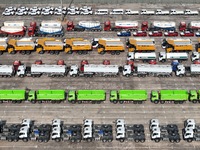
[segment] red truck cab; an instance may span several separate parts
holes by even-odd
[[[30,26],[28,29],[28,36],[34,36],[37,25],[36,22],[32,22],[31,21]]]

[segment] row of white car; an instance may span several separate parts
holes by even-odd
[[[5,8],[4,12],[1,14],[6,16],[15,15],[21,16],[24,15],[33,15],[31,16],[38,15],[59,15],[64,14],[75,15],[80,14],[85,15],[89,15],[93,14],[92,8],[87,6],[84,6],[80,8],[74,6],[68,7],[70,8],[65,7],[61,7],[61,6],[55,8],[53,7],[48,6],[43,8],[35,6],[35,7],[30,8],[23,6],[18,8],[14,7],[9,7]]]

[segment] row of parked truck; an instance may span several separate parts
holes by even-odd
[[[56,103],[61,103],[68,101],[68,102],[73,104],[78,103],[78,104],[85,103],[100,104],[107,100],[106,96],[106,91],[104,90],[68,90],[70,91],[51,89],[53,90],[39,90],[35,91],[33,90],[27,89],[25,90],[0,90],[0,103],[8,102],[15,103],[30,102],[34,104],[37,103],[43,103],[47,102]],[[188,101],[193,103],[197,103],[200,102],[200,90],[189,90],[191,91],[183,90],[175,90],[171,89],[173,90],[162,90],[158,91],[152,90],[149,96],[147,90],[111,90],[109,93],[109,101],[114,104],[118,104],[116,103],[122,104],[126,103],[141,104],[149,100],[149,98],[151,102],[156,104],[160,103],[162,104],[167,103],[182,104]]]
[[[144,125],[140,124],[127,124],[124,119],[115,119],[114,124],[95,124],[92,119],[85,119],[82,124],[67,124],[59,119],[53,119],[51,123],[38,124],[35,120],[27,119],[23,119],[21,123],[10,124],[5,120],[0,120],[0,140],[2,141],[15,142],[22,141],[26,142],[31,141],[36,141],[40,143],[44,142],[45,143],[51,140],[58,142],[69,142],[73,143],[86,142],[93,142],[97,141],[106,142],[112,142],[114,139],[120,142],[131,141],[143,143],[146,141],[146,137],[145,132]],[[159,119],[151,119],[149,123],[150,137],[151,140],[157,143],[161,141],[168,141],[172,143],[179,143],[182,139],[180,135],[178,126],[175,124],[160,125]],[[194,119],[188,119],[184,121],[184,129],[182,130],[183,140],[188,141],[186,142],[199,141],[200,139],[199,132],[200,126],[196,124]]]
[[[108,20],[104,22],[104,28],[102,25],[99,21],[80,21],[76,24],[72,21],[68,21],[67,23],[63,23],[59,21],[53,20],[45,20],[47,21],[42,21],[38,26],[36,22],[34,22],[34,21],[30,23],[29,27],[26,26],[24,21],[5,21],[1,27],[0,30],[0,35],[1,37],[10,36],[25,36],[27,31],[28,36],[64,36],[64,27],[66,24],[66,31],[103,31],[101,30],[108,31],[116,31],[127,30],[131,31],[136,30],[148,31],[146,30],[153,31],[157,31],[161,30],[170,31],[175,31],[176,29],[176,23],[172,21],[167,22],[165,21],[154,21],[150,23],[146,22],[148,21],[143,21],[141,24],[141,29],[139,29],[139,23],[138,21],[126,20],[119,20],[112,22]],[[179,26],[179,30],[182,31],[188,30],[192,31],[200,29],[200,22],[198,21],[192,21],[187,24],[186,22],[180,22]]]
[[[20,61],[16,61],[11,65],[0,65],[0,77],[12,77],[17,76],[22,78],[25,77],[39,77],[43,75],[45,76],[45,75],[49,77],[64,77],[68,75],[71,77],[117,77],[121,75],[125,76],[126,77],[146,77],[150,76],[157,77],[169,77],[173,76],[182,77],[198,77],[200,74],[200,65],[198,64],[192,64],[188,66],[181,65],[178,61],[174,61],[170,64],[172,65],[146,64],[139,64],[135,65],[133,61],[128,61],[126,62],[128,63],[123,66],[115,65],[110,64],[110,60],[105,60],[104,59],[103,64],[89,64],[87,60],[82,60],[80,66],[76,65],[67,66],[64,62],[63,60],[59,60],[56,65],[45,64],[44,65],[40,59],[33,64],[31,65],[22,64]]]
[[[14,39],[12,38],[8,40],[7,38],[0,38],[0,52],[1,56],[5,51],[11,54],[14,54],[18,52],[24,55],[26,54],[28,55],[35,51],[40,54],[44,54],[46,52],[57,55],[61,52],[64,52],[68,54],[71,54],[75,52],[81,55],[86,54],[95,49],[98,53],[102,55],[106,53],[110,53],[112,55],[118,55],[122,52],[126,51],[126,47],[128,50],[128,52],[155,52],[156,50],[155,40],[152,38],[128,38],[125,45],[119,38],[95,38],[91,41],[81,38],[67,38],[63,40],[56,38],[49,38],[39,38],[35,40],[31,38]],[[194,47],[191,39],[187,38],[167,38],[162,41],[162,47],[167,53],[172,52],[185,52],[189,53],[195,49],[198,52],[200,52],[200,38],[197,43]],[[197,57],[193,59],[198,59]]]

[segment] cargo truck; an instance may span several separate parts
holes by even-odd
[[[145,140],[144,126],[141,124],[125,124],[125,121],[122,119],[118,119],[115,121],[116,133],[116,140],[121,142],[128,141],[135,141],[137,143],[139,142],[144,143],[146,139]]]
[[[120,67],[117,65],[109,65],[111,64],[106,62],[108,61],[104,61],[103,64],[89,64],[87,60],[83,60],[81,63],[81,65],[79,69],[78,65],[72,65],[70,68],[69,75],[72,77],[91,77],[95,76],[112,77],[116,77],[118,76],[120,71]]]
[[[128,62],[130,60],[138,61],[141,60],[144,62],[149,62],[153,60],[156,60],[156,53],[154,52],[148,53],[144,53],[134,52],[136,53],[132,52],[128,52],[127,57]]]
[[[0,55],[2,55],[6,50],[7,52],[7,38],[0,38]]]
[[[25,36],[26,32],[26,28],[23,21],[5,21],[3,24],[3,25],[0,30],[0,35],[1,37],[10,36],[20,37]]]
[[[115,21],[113,25],[110,20],[106,21],[104,23],[104,31],[116,31],[127,30],[131,31],[139,29],[138,28],[138,22],[136,21],[123,20]]]
[[[158,60],[161,62],[166,62],[168,60],[178,60],[180,62],[188,60],[188,53],[180,53],[182,52],[177,53],[173,53],[159,52],[159,55]]]
[[[75,103],[80,103],[78,104],[88,102],[95,104],[95,103],[99,104],[104,101],[106,100],[106,94],[105,90],[79,90],[75,91],[69,91],[68,94],[68,100],[69,102],[74,104]]]
[[[166,38],[168,39],[163,39],[162,45],[162,49],[163,48],[165,49],[167,53],[172,52],[188,52],[193,51],[193,47],[191,39],[178,39]]]
[[[160,125],[158,120],[158,122],[158,124],[156,126],[153,124],[157,123],[153,121],[158,119],[153,119],[151,120],[150,121],[150,127],[155,126],[152,129],[150,128],[150,132],[152,132],[150,134],[151,140],[155,141],[157,143],[161,141],[161,140],[164,141],[168,141],[172,143],[175,143],[173,142],[179,143],[181,139],[180,136],[178,128],[179,127],[175,124]]]
[[[179,74],[178,72],[177,76],[182,77],[184,76],[189,77],[196,77],[200,76],[200,64],[192,64],[189,66],[179,65],[177,66],[177,70],[179,70]]]
[[[40,39],[36,39],[36,52],[40,54],[45,54],[43,53],[48,52],[53,55],[54,54],[58,55],[60,52],[64,50],[64,44],[60,39],[52,38],[42,38]]]
[[[200,37],[198,40],[198,42],[199,43],[195,44],[195,50],[200,53]]]
[[[126,42],[127,48],[128,46],[128,51],[130,52],[134,52],[138,51],[141,52],[154,52],[156,49],[155,45],[155,41],[154,39],[150,39],[142,38],[144,39],[138,38],[129,38]]]
[[[72,38],[70,39],[65,39],[64,41],[65,45],[64,43],[65,46],[64,51],[69,54],[72,54],[73,52],[77,52],[79,55],[86,54],[90,51],[92,51],[92,47],[91,42],[90,42],[87,40],[86,40],[79,38]]]
[[[109,41],[101,39],[102,40],[99,40],[98,50],[97,50],[99,54],[103,54],[102,55],[106,53],[107,52],[111,53],[111,55],[120,55],[120,53],[125,51],[125,48],[123,42],[119,41]]]
[[[14,71],[16,71],[13,65],[0,65],[0,77],[10,77],[14,76],[16,72]]]
[[[151,102],[156,103],[154,104],[158,104],[160,102],[162,104],[169,102],[174,102],[176,104],[181,104],[189,100],[189,92],[186,90],[161,90],[159,92],[155,91],[152,91],[151,94],[150,99],[151,97]]]
[[[35,51],[35,43],[33,39],[29,38],[23,38],[19,40],[13,39],[8,40],[8,44],[7,49],[8,53],[12,54],[16,54],[14,53],[19,52],[23,55],[27,54],[28,55],[32,54],[30,53],[34,51]]]
[[[99,21],[79,21],[77,25],[74,25],[73,21],[68,21],[67,24],[67,31],[101,31],[102,29],[101,25]]]
[[[160,65],[154,64],[156,65],[148,64],[138,64],[137,66],[125,65],[123,67],[123,72],[122,70],[123,76],[129,77],[131,76],[144,77],[149,76],[164,77],[168,77],[172,76],[173,70],[172,71],[172,66],[170,65]],[[179,71],[176,71],[176,75],[178,75]]]
[[[108,124],[93,124],[93,121],[89,119],[85,119],[87,120],[84,120],[83,125],[83,136],[82,136],[84,141],[90,142],[94,141],[111,142],[113,141],[113,136],[112,125]]]
[[[66,65],[55,65],[39,64],[32,64],[31,66],[21,65],[18,67],[17,74],[17,76],[21,77],[21,78],[26,76],[31,77],[40,77],[42,75],[47,75],[49,77],[63,77],[67,75],[68,69]]]
[[[162,21],[156,21],[152,22],[149,28],[150,31],[157,31],[162,30],[167,31],[176,30],[176,24],[177,23],[173,22],[168,21],[170,22]]]
[[[32,103],[36,103],[36,102],[40,103],[45,102],[60,103],[60,102],[65,100],[66,99],[66,95],[65,90],[39,90],[35,91],[29,91],[28,96],[28,101],[30,101]]]
[[[182,31],[188,30],[192,31],[196,31],[200,29],[200,21],[192,21],[188,23],[188,24],[187,26],[186,22],[182,22],[184,21],[180,22],[179,26],[179,30]]]
[[[26,91],[24,90],[0,90],[0,103],[7,102],[17,103],[21,103],[21,102],[26,100]]]
[[[32,22],[30,23],[30,27],[28,29],[28,35],[31,36],[51,36],[58,37],[58,36],[60,37],[64,35],[64,31],[62,25],[60,21],[48,20],[50,21],[42,21],[40,25],[41,26],[37,26],[36,22]]]
[[[111,91],[110,92],[110,102],[115,103],[113,104],[117,104],[119,102],[120,104],[127,103],[141,104],[145,102],[145,100],[146,102],[148,98],[147,91],[145,90],[123,90],[115,91],[117,90],[113,90]]]

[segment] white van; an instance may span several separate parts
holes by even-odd
[[[110,15],[122,15],[124,12],[124,10],[122,9],[113,9],[110,13]]]
[[[97,9],[99,10],[95,11],[95,15],[108,15],[108,9]]]

